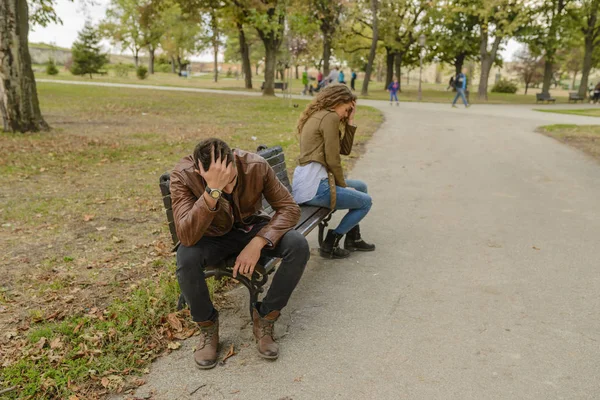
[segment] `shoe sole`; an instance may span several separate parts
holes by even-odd
[[[212,368],[216,367],[217,363],[215,360],[215,363],[207,366],[203,366],[196,363],[195,364],[197,369],[204,370],[212,369]]]
[[[346,250],[353,252],[357,251],[362,252],[371,252],[376,250],[376,248],[371,249],[367,249],[353,248],[351,247],[347,248],[345,247]]]
[[[328,253],[325,253],[321,252],[319,253],[322,258],[331,259],[344,259],[350,257],[350,254],[346,255],[348,256],[341,257],[332,255]]]
[[[270,356],[264,355],[263,354],[259,352],[259,356],[264,359],[273,360],[277,359],[278,357],[278,355],[274,356]]]

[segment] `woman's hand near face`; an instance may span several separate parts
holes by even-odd
[[[350,125],[354,125],[354,119],[356,111],[357,106],[356,101],[353,101],[352,104],[352,110],[349,115],[348,118],[348,122]]]

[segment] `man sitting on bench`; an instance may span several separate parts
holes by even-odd
[[[174,220],[177,234],[181,242],[177,252],[177,277],[183,295],[190,308],[192,319],[199,324],[200,340],[193,357],[199,369],[210,369],[216,365],[219,339],[218,330],[218,311],[213,307],[205,280],[204,269],[238,253],[233,271],[234,277],[238,274],[252,274],[261,254],[283,259],[275,274],[270,288],[263,301],[255,304],[253,310],[253,331],[260,355],[264,358],[275,360],[278,356],[278,347],[273,338],[273,326],[300,279],[310,255],[308,243],[302,234],[293,230],[300,217],[300,209],[285,186],[279,181],[270,165],[259,155],[239,150],[232,151],[226,143],[218,139],[207,139],[197,145],[192,156],[185,157],[177,165],[171,174],[170,187]],[[271,219],[261,212],[261,199],[263,195],[276,212]]]

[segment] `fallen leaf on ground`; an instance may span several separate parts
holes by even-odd
[[[535,246],[533,246],[531,247],[535,250],[541,250],[541,249]]]
[[[181,332],[175,332],[177,333],[173,334],[173,337],[177,339],[182,340],[186,339],[192,336],[193,336],[196,331],[195,329],[188,329],[190,328],[186,329]]]
[[[47,341],[48,340],[44,337],[41,337],[37,343],[36,344],[36,348],[37,346],[40,350],[41,349],[46,345]]]
[[[177,331],[181,331],[182,329],[182,324],[181,322],[175,313],[171,313],[167,315],[167,320],[171,327]]]
[[[77,395],[73,395],[69,397],[69,400],[79,400],[79,397],[75,396]]]
[[[74,327],[73,333],[77,333],[81,328],[84,325],[85,321],[80,321],[82,322],[79,322],[75,328]]]
[[[50,347],[51,349],[55,349],[62,348],[63,345],[61,341],[60,337],[58,337],[54,339],[50,342]]]
[[[95,217],[95,215],[91,214],[85,214],[83,219],[84,219],[85,223],[86,222],[92,221]]]
[[[167,349],[175,350],[179,349],[181,347],[181,343],[179,342],[169,342],[167,346],[169,348]]]
[[[113,236],[112,238],[113,242],[118,243],[124,242],[122,241],[124,240],[116,236]]]
[[[107,227],[105,226],[101,226],[103,227],[96,227],[96,230],[99,231],[103,231],[107,229]]]
[[[226,360],[231,357],[235,355],[236,354],[234,350],[234,346],[235,345],[231,344],[229,350],[223,359],[222,361],[224,364]]]

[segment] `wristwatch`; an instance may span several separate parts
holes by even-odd
[[[207,186],[206,187],[206,191],[213,199],[218,200],[222,195],[222,191],[218,189],[212,189]]]

